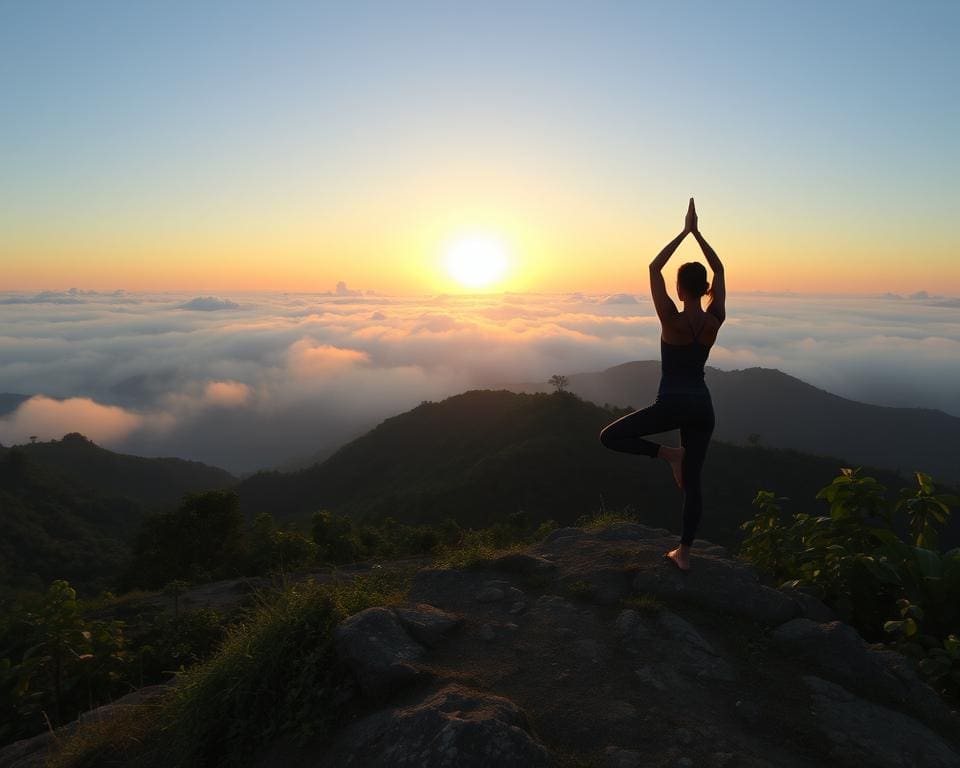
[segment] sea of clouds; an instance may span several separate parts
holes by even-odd
[[[631,360],[659,359],[658,322],[645,295],[519,295],[390,297],[349,289],[343,283],[324,294],[233,294],[222,296],[81,291],[0,294],[0,393],[20,393],[32,397],[0,417],[0,444],[56,439],[74,430],[111,449],[151,456],[171,455],[200,460],[242,473],[331,450],[391,415],[465,390],[541,381],[551,376],[601,370]],[[727,370],[760,366],[777,368],[837,394],[876,404],[938,408],[960,416],[960,299],[917,294],[910,296],[849,297],[747,294],[728,296],[728,317],[709,364]]]

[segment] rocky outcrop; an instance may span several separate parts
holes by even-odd
[[[757,575],[750,567],[729,559],[723,548],[701,541],[696,549],[696,567],[685,573],[675,568],[663,568],[664,553],[676,546],[676,539],[663,529],[651,528],[639,524],[623,522],[593,533],[579,528],[564,528],[553,532],[531,551],[556,565],[558,578],[569,582],[582,581],[591,585],[595,601],[611,605],[639,591],[674,601],[685,601],[713,611],[732,614],[771,625],[777,625],[800,614],[802,610],[798,602],[784,593],[761,584]]]
[[[784,653],[803,662],[813,671],[834,682],[878,701],[902,708],[923,719],[948,727],[956,723],[938,696],[920,680],[901,655],[888,651],[880,651],[869,648],[853,628],[839,621],[820,624],[806,618],[797,618],[778,627],[771,636]]]
[[[379,711],[364,717],[341,733],[328,754],[327,764],[368,768],[487,768],[494,766],[505,768],[545,768],[552,764],[548,751],[532,737],[526,716],[514,703],[505,698],[455,685],[448,685],[412,704]]]
[[[852,628],[835,621],[824,605],[806,594],[782,592],[763,584],[750,568],[729,558],[722,548],[698,541],[691,573],[682,573],[662,555],[676,544],[663,530],[623,522],[600,530],[559,529],[537,545],[466,570],[423,569],[414,577],[409,606],[369,609],[351,618],[336,631],[340,657],[355,671],[364,699],[355,704],[358,714],[319,763],[335,765],[548,765],[556,754],[605,766],[686,766],[807,768],[818,766],[957,766],[957,719],[899,655],[869,648]]]
[[[930,729],[908,716],[860,698],[838,685],[814,676],[804,676],[803,681],[811,694],[818,728],[828,744],[828,757],[838,763],[848,765],[865,765],[877,768],[960,768],[960,756]]]
[[[413,607],[399,608],[372,607],[358,613],[342,622],[335,630],[335,642],[338,655],[354,672],[363,695],[376,697],[402,686],[417,678],[421,670],[414,662],[424,656],[427,646],[434,646],[459,623],[459,618],[429,605],[419,604]]]
[[[406,604],[368,608],[343,621],[333,632],[338,659],[358,683],[343,686],[341,727],[331,741],[312,745],[287,744],[256,759],[258,768],[316,766],[534,766],[569,765],[737,768],[812,768],[827,765],[843,768],[960,768],[960,725],[957,718],[917,676],[907,658],[868,646],[851,627],[836,621],[813,597],[770,589],[750,569],[704,541],[695,548],[691,573],[682,573],[662,555],[676,543],[663,531],[625,522],[599,530],[560,529],[535,546],[465,569],[423,569],[415,575]],[[0,751],[0,768],[42,766],[53,736]],[[109,717],[126,703],[119,702],[96,716]]]

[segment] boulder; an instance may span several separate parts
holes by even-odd
[[[532,737],[526,715],[509,699],[455,685],[450,685],[407,707],[397,707],[371,714],[350,726],[338,736],[326,759],[320,764],[371,768],[489,768],[545,768],[552,764],[547,751]]]
[[[837,617],[832,610],[828,607],[820,600],[814,596],[797,589],[787,588],[780,590],[785,594],[792,599],[798,604],[800,616],[814,621],[820,623],[825,623],[837,620]]]
[[[412,607],[401,607],[393,608],[394,612],[406,631],[419,642],[428,647],[434,647],[446,637],[451,631],[462,623],[462,619],[458,616],[425,603],[419,603]]]
[[[649,640],[651,635],[650,624],[644,620],[636,610],[627,609],[620,612],[615,622],[616,632],[624,646],[627,650],[635,653],[639,651],[643,643]]]
[[[416,678],[420,672],[411,662],[422,657],[426,651],[423,646],[410,637],[394,612],[387,607],[372,607],[358,613],[341,622],[335,630],[335,644],[338,655],[353,671],[363,694],[367,696],[379,696]]]
[[[797,618],[783,624],[774,631],[773,639],[785,654],[801,660],[822,676],[861,694],[882,702],[907,709],[934,727],[955,729],[958,725],[955,718],[932,689],[920,680],[905,658],[891,651],[880,651],[868,647],[854,628],[839,621],[819,624],[809,619]]]
[[[669,611],[663,610],[657,614],[657,624],[677,645],[676,650],[680,658],[681,667],[683,671],[696,677],[703,677],[728,682],[736,679],[736,674],[732,666],[717,654],[713,648],[688,621]]]
[[[960,757],[930,729],[904,714],[859,698],[841,686],[814,676],[803,676],[803,681],[811,695],[818,729],[827,742],[827,751],[832,763],[857,767],[868,766],[872,768],[960,768]]]

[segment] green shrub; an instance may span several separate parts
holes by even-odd
[[[936,550],[937,527],[946,523],[957,500],[953,495],[937,494],[931,477],[917,471],[915,489],[901,489],[897,503],[889,504],[885,488],[872,478],[860,476],[859,470],[846,469],[816,496],[829,504],[829,515],[796,514],[784,521],[779,498],[769,491],[760,491],[753,503],[759,510],[753,519],[742,525],[747,534],[740,555],[774,576],[786,586],[807,590],[821,597],[846,621],[854,625],[867,640],[884,640],[918,661],[918,670],[942,693],[953,696],[960,694],[960,650],[955,639],[960,632],[960,548],[945,552]]]
[[[184,672],[163,707],[156,742],[162,749],[154,763],[169,766],[239,766],[249,764],[258,749],[281,736],[302,741],[331,734],[339,715],[335,702],[345,693],[346,671],[337,663],[333,646],[333,628],[344,618],[371,605],[389,603],[399,599],[407,588],[406,576],[380,574],[337,587],[315,585],[311,582],[286,589],[271,600],[264,599],[249,621],[233,628],[216,654],[206,662]]]

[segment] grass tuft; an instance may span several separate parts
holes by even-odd
[[[339,708],[334,704],[349,684],[348,673],[337,661],[333,644],[333,630],[342,619],[369,606],[395,603],[403,599],[409,587],[410,574],[387,572],[356,579],[341,585],[298,584],[273,595],[260,595],[248,618],[233,626],[218,651],[207,661],[180,673],[176,684],[164,700],[130,729],[126,713],[115,721],[80,728],[62,747],[54,765],[58,768],[81,768],[88,765],[126,765],[143,767],[248,766],[259,750],[280,737],[302,742],[330,736],[336,726]]]
[[[630,509],[626,509],[621,511],[616,511],[608,510],[597,512],[589,516],[581,517],[578,521],[578,526],[586,530],[601,530],[609,527],[617,523],[625,522],[636,523],[640,522],[637,514]]]
[[[563,585],[563,589],[567,596],[575,599],[584,600],[590,599],[595,594],[595,589],[594,585],[587,581],[582,579],[567,582]]]
[[[646,593],[641,594],[629,597],[621,601],[622,608],[635,610],[640,613],[657,614],[665,608],[664,603],[654,596]]]

